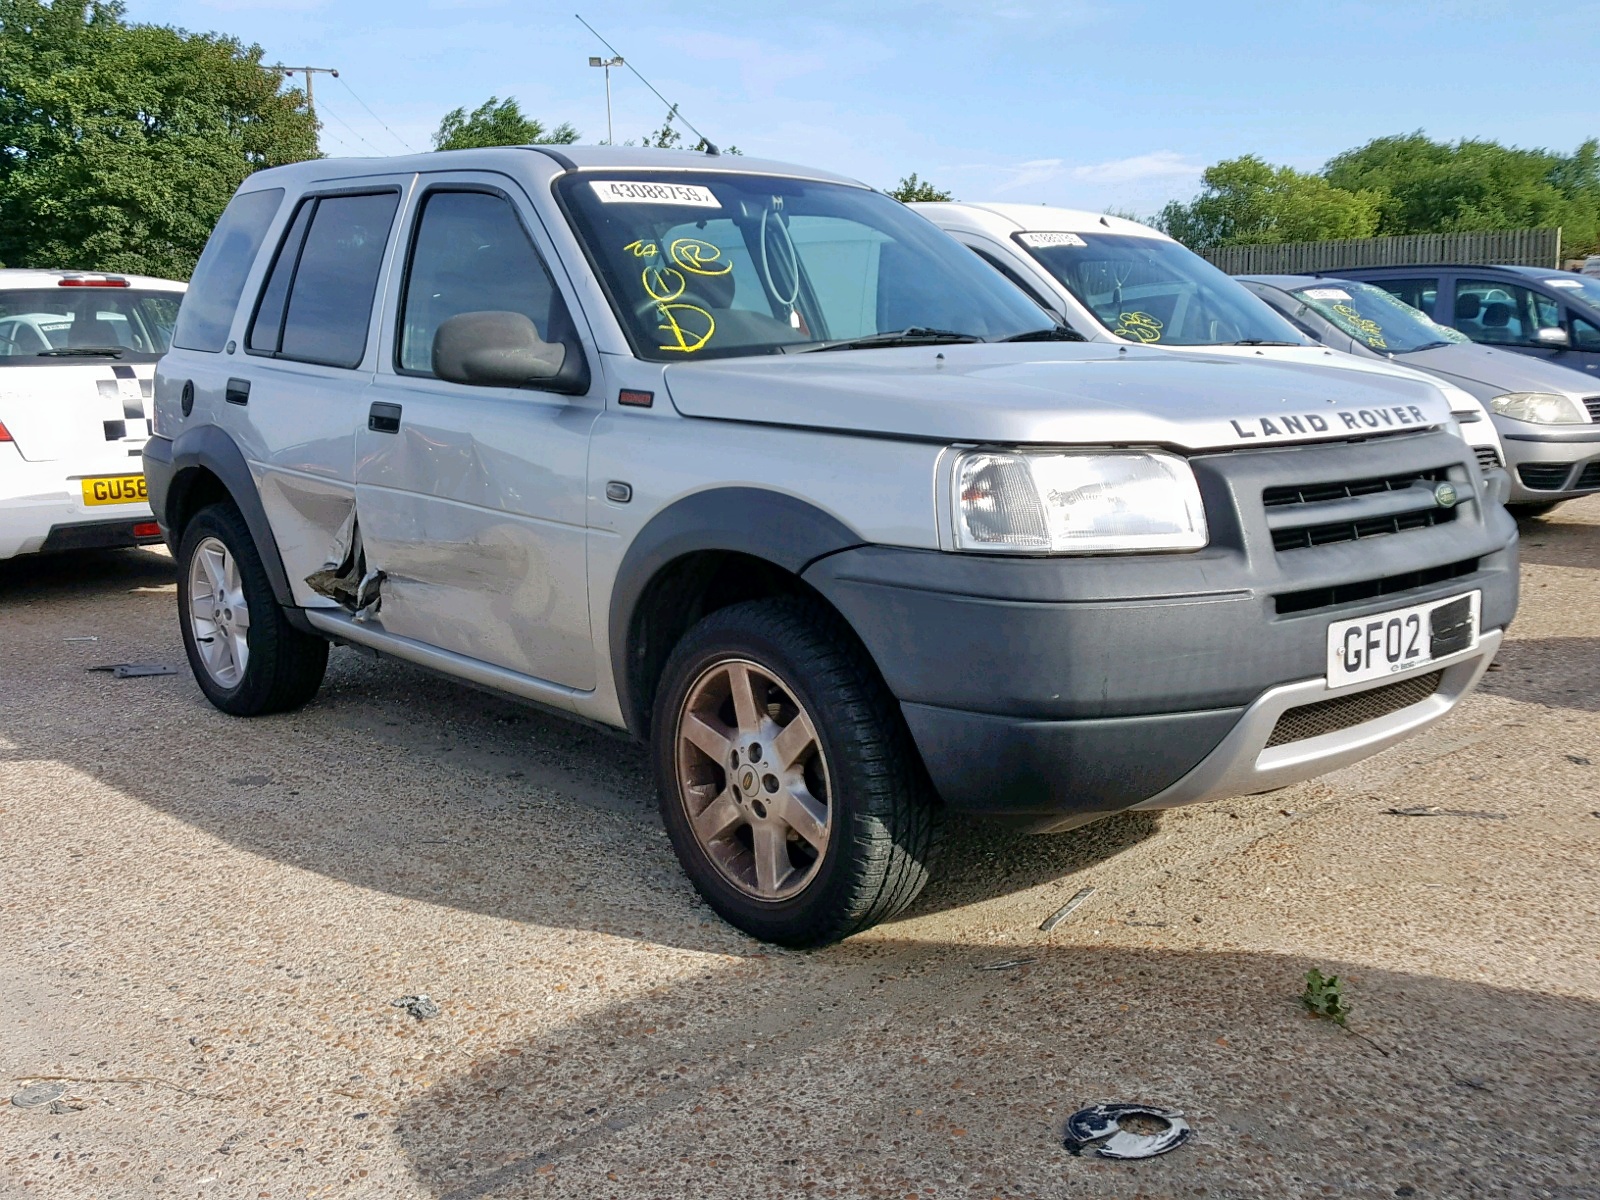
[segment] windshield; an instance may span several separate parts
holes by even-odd
[[[1600,276],[1568,274],[1567,275],[1543,277],[1542,282],[1570,299],[1582,298],[1590,306],[1600,309]]]
[[[55,287],[31,289],[0,290],[0,365],[64,362],[100,357],[127,362],[153,362],[166,352],[182,294],[177,292],[95,287]]]
[[[1034,303],[929,222],[888,197],[857,186],[743,174],[607,172],[564,175],[556,184],[560,197],[637,355],[662,362],[795,351],[911,330],[918,336],[953,334],[988,341],[1049,327],[1049,319]]]
[[[1240,284],[1179,243],[1153,237],[1087,233],[1017,233],[1014,238],[1113,334],[1134,342],[1189,346],[1252,343],[1305,344],[1305,340],[1290,324]]]
[[[1294,290],[1289,294],[1362,345],[1381,352],[1400,354],[1451,343],[1466,343],[1471,340],[1460,332],[1437,324],[1420,311],[1406,304],[1384,289],[1364,283],[1336,280]]]

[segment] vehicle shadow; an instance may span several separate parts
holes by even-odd
[[[417,1182],[437,1200],[496,1197],[1072,1195],[1113,1196],[1593,1196],[1600,1132],[1589,1117],[1600,1102],[1600,1005],[1569,997],[1267,953],[1065,946],[1027,947],[1028,964],[994,972],[992,948],[869,938],[808,957],[744,963],[551,1023],[540,1038],[490,1049],[386,1116]],[[1195,1127],[1192,1144],[1149,1162],[1115,1163],[1067,1154],[1060,1141],[1066,1116],[1083,1105],[1121,1100],[1178,1108]],[[1307,1017],[1295,1002],[1308,966],[1337,971],[1356,1003],[1349,1031]],[[415,1033],[423,1040],[452,1037],[450,1014]]]
[[[30,555],[0,561],[0,603],[21,600],[44,601],[97,585],[128,587],[169,582],[175,577],[175,564],[163,547],[87,551],[70,554]]]
[[[1518,522],[1520,538],[1520,555],[1522,563],[1593,570],[1600,569],[1600,520],[1600,500],[1586,499],[1564,504],[1543,517],[1522,519]]]
[[[1585,637],[1519,638],[1513,635],[1504,642],[1496,658],[1495,668],[1483,677],[1479,690],[1487,694],[1550,707],[1600,712],[1600,638]]]
[[[205,702],[189,674],[176,627],[171,562],[165,556],[135,552],[0,574],[0,623],[28,634],[26,653],[13,655],[0,705],[0,756],[62,761],[230,845],[367,889],[546,926],[590,929],[688,948],[749,955],[765,949],[711,916],[684,877],[661,829],[645,752],[624,737],[539,711],[400,663],[336,649],[320,695],[300,712],[246,721],[224,715]],[[1136,813],[1066,834],[1030,839],[958,820],[947,843],[942,876],[906,918],[970,904],[1064,878],[1124,851],[1155,831],[1156,817]],[[176,675],[118,681],[85,668],[112,661],[155,661],[176,667]]]

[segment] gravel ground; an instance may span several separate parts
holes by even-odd
[[[822,953],[775,952],[716,921],[681,876],[655,816],[642,753],[632,745],[350,650],[335,652],[321,696],[301,713],[244,723],[211,710],[188,676],[176,630],[171,561],[147,550],[0,566],[0,1196],[11,1197],[889,1197],[1600,1197],[1600,498],[1524,527],[1524,611],[1485,687],[1441,727],[1358,767],[1274,794],[1022,840],[977,827],[958,829],[944,876],[908,916]],[[1188,1146],[1142,1163],[1069,1156],[1060,1139],[1069,1112],[1108,1099],[1180,1107],[1196,1131]],[[1347,1030],[1306,1016],[1296,1001],[1311,966],[1341,975],[1352,1012]],[[180,666],[172,676],[118,680],[85,667],[139,659]],[[1085,886],[1095,893],[1049,935],[1039,922]],[[54,1081],[55,1102],[19,1108],[10,1095]],[[440,1014],[420,1020],[393,1001],[424,993]],[[1425,805],[1441,814],[1406,818],[1383,810]]]

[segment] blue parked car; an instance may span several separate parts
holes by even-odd
[[[1475,342],[1538,357],[1588,373],[1600,387],[1600,277],[1524,266],[1441,265],[1347,268],[1320,274],[1375,283],[1441,324],[1455,328]]]

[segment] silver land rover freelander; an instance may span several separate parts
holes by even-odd
[[[890,198],[846,178],[757,159],[606,147],[519,147],[375,160],[318,160],[257,173],[236,194],[201,259],[156,379],[155,434],[144,450],[151,502],[180,565],[179,623],[198,686],[224,712],[249,716],[301,706],[320,686],[330,642],[368,648],[630,733],[650,743],[666,829],[687,872],[711,906],[754,936],[792,945],[825,944],[893,915],[924,886],[944,809],[986,814],[1031,831],[1060,830],[1130,808],[1157,809],[1277,788],[1361,759],[1439,720],[1488,666],[1517,605],[1516,532],[1435,388],[1417,379],[1080,340],[950,237]]]

